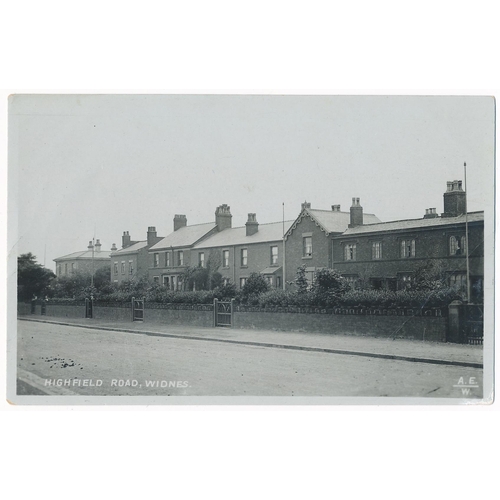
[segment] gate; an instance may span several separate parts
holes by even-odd
[[[86,298],[85,301],[85,318],[93,318],[93,300],[91,299]]]
[[[45,300],[42,300],[41,305],[41,315],[46,315],[46,310],[47,304]]]
[[[477,305],[471,304],[466,306],[465,311],[465,329],[466,343],[470,345],[483,345],[483,305]]]
[[[142,299],[136,299],[132,296],[132,321],[143,321],[144,319],[144,298]]]
[[[218,299],[214,299],[214,326],[232,327],[233,303],[235,299],[231,299],[231,301],[219,301]]]

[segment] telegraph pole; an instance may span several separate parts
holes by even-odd
[[[466,166],[466,162],[464,162],[464,176],[465,198],[465,216],[466,238],[466,272],[467,294],[467,303],[470,304],[470,284],[469,263],[469,252],[468,229],[468,219],[467,196],[467,187]]]
[[[282,260],[283,262],[282,285],[283,290],[287,289],[286,288],[286,284],[285,277],[286,279],[285,268],[285,205],[283,201],[282,206],[282,222],[283,242],[283,256]]]

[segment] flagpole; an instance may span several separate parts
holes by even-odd
[[[285,205],[283,201],[282,206],[282,222],[283,242],[283,275],[282,282],[283,280],[282,287],[284,291],[286,289],[286,285],[285,278],[286,277],[285,270]]]
[[[466,239],[466,272],[467,294],[467,303],[470,303],[470,284],[469,263],[469,252],[468,229],[468,219],[467,196],[467,185],[466,166],[466,162],[464,162],[464,177],[465,199],[465,217]]]

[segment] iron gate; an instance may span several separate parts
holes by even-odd
[[[144,298],[142,299],[136,299],[132,296],[132,321],[143,321],[144,319]]]
[[[85,318],[93,318],[93,300],[91,299],[86,298],[85,301]]]
[[[42,300],[41,305],[41,315],[46,315],[46,311],[47,303],[45,300]]]
[[[474,345],[483,345],[483,307],[484,306],[480,305],[471,304],[466,306],[465,311],[465,326],[466,340],[467,344]]]
[[[219,301],[218,299],[214,299],[214,326],[232,327],[233,303],[235,299],[231,299],[231,301]]]

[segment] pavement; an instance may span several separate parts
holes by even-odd
[[[76,318],[38,318],[20,316],[18,320],[64,325],[101,330],[132,333],[140,335],[176,338],[196,341],[215,342],[230,344],[314,352],[318,352],[413,362],[447,365],[474,368],[483,368],[483,345],[479,346],[400,339],[392,339],[347,335],[340,333],[336,334],[289,332],[270,330],[219,328],[208,328],[110,320],[103,320]]]

